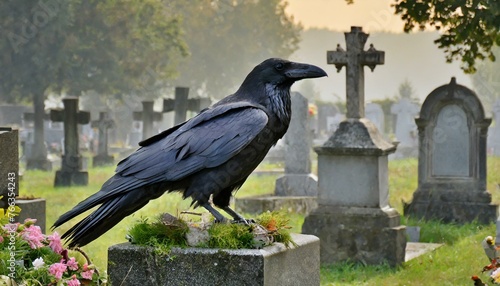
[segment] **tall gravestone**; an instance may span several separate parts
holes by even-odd
[[[110,165],[114,163],[114,158],[108,154],[108,130],[115,127],[115,122],[109,117],[109,112],[100,112],[98,120],[92,122],[92,127],[97,128],[98,130],[98,146],[97,155],[93,157],[93,167],[99,166]]]
[[[494,104],[492,108],[493,117],[494,121],[494,126],[490,128],[488,139],[488,149],[492,150],[492,154],[496,156],[500,156],[500,100],[497,100]]]
[[[466,223],[476,219],[482,223],[489,223],[495,221],[497,217],[497,206],[491,203],[491,195],[486,189],[486,144],[488,128],[491,122],[491,118],[486,118],[483,107],[477,95],[471,90],[464,86],[458,85],[453,77],[450,83],[437,88],[428,95],[423,104],[419,116],[415,121],[418,127],[419,146],[418,187],[411,202],[404,207],[405,214],[416,218],[437,219],[446,222]]]
[[[366,118],[370,120],[373,124],[374,123],[378,130],[383,134],[384,134],[385,126],[385,120],[384,113],[382,108],[379,104],[375,103],[368,103],[366,106],[365,114]]]
[[[391,106],[391,113],[395,115],[395,135],[398,142],[398,150],[395,155],[399,158],[412,157],[416,157],[417,155],[418,142],[417,135],[417,128],[415,124],[414,118],[418,115],[419,109],[418,105],[410,100],[409,98],[402,98]]]
[[[175,99],[168,98],[163,100],[163,113],[168,112],[175,111],[174,120],[174,125],[177,125],[186,121],[187,117],[187,111],[199,112],[205,108],[209,107],[211,103],[210,98],[203,98],[199,97],[195,98],[189,98],[189,87],[175,87]]]
[[[88,185],[88,172],[83,170],[82,171],[83,161],[81,156],[79,153],[79,139],[78,124],[88,124],[90,121],[90,113],[85,111],[79,111],[79,101],[78,97],[66,97],[62,99],[63,103],[64,109],[52,109],[50,115],[52,121],[59,122],[63,122],[64,128],[64,153],[62,157],[61,169],[56,172],[55,181],[54,186]]]
[[[336,66],[339,72],[344,65],[347,70],[346,82],[347,94],[347,119],[341,122],[339,127],[323,146],[314,149],[318,154],[318,207],[306,217],[301,232],[318,236],[321,242],[320,249],[322,263],[334,263],[344,261],[356,261],[366,264],[376,264],[387,263],[394,266],[404,262],[406,242],[406,234],[405,227],[400,225],[400,214],[389,206],[388,191],[388,154],[394,152],[396,147],[385,140],[372,122],[364,118],[364,65],[374,70],[375,66],[384,63],[384,52],[376,50],[372,45],[367,51],[363,49],[369,34],[364,33],[360,27],[351,27],[351,31],[345,34],[347,48],[345,52],[339,45],[336,51],[327,52],[328,63]]]
[[[308,100],[298,92],[291,92],[292,108],[292,113],[290,125],[284,139],[284,144],[285,174],[277,179],[275,185],[274,195],[268,196],[260,196],[239,198],[235,198],[235,203],[237,211],[245,213],[261,213],[270,210],[275,210],[284,209],[298,213],[308,213],[317,206],[316,200],[317,192],[317,177],[311,173],[311,161],[310,157],[312,141],[308,117]]]
[[[289,128],[285,136],[285,175],[277,179],[275,186],[275,194],[278,196],[317,196],[317,179],[315,175],[311,174],[311,161],[310,156],[312,140],[308,118],[308,100],[304,96],[297,92],[292,92],[291,96],[292,104],[292,116]]]
[[[133,119],[137,121],[142,121],[142,129],[143,135],[142,139],[144,140],[156,134],[153,129],[154,122],[160,121],[163,116],[161,112],[155,112],[153,108],[155,103],[152,101],[142,101],[143,109],[141,112],[133,112]]]

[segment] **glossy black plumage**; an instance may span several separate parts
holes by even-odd
[[[213,214],[219,222],[225,219],[208,202],[211,195],[215,205],[223,209],[236,220],[244,219],[228,207],[231,193],[242,185],[250,174],[264,158],[268,151],[285,133],[289,125],[291,113],[289,89],[294,82],[301,79],[327,76],[323,70],[315,66],[290,62],[282,59],[268,59],[253,69],[246,78],[238,90],[189,120],[141,142],[139,149],[118,164],[115,175],[104,183],[100,191],[81,202],[71,210],[64,214],[55,222],[53,227],[57,227],[81,213],[94,207],[99,206],[94,212],[66,232],[62,238],[69,238],[69,247],[82,246],[97,238],[127,216],[141,208],[151,200],[157,198],[166,192],[179,191],[183,193],[184,198],[191,197],[195,206],[203,206]]]

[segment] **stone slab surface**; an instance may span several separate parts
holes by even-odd
[[[445,244],[431,243],[425,243],[411,242],[407,242],[406,247],[405,258],[405,262],[420,256],[426,253],[433,251],[438,248],[444,245]]]
[[[244,213],[261,213],[269,211],[284,209],[291,212],[303,214],[308,214],[318,206],[316,196],[259,196],[255,197],[235,198],[236,211]]]
[[[192,248],[181,249],[173,248],[169,255],[159,255],[155,253],[153,248],[133,245],[129,243],[125,243],[112,246],[108,249],[108,272],[112,285],[139,285],[144,286],[155,285],[274,285],[320,285],[319,258],[319,240],[316,236],[297,234],[291,234],[298,246],[287,249],[283,244],[277,243],[259,250],[248,249],[232,250]]]

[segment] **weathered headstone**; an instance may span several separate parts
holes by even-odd
[[[318,128],[317,126],[318,135],[320,136],[324,134],[331,135],[335,129],[332,129],[332,123],[332,119],[335,118],[336,123],[340,123],[343,117],[340,113],[339,109],[332,103],[322,103],[318,105]],[[341,117],[338,121],[339,115]]]
[[[494,104],[492,108],[493,118],[494,122],[494,126],[490,127],[488,139],[488,149],[492,150],[492,154],[496,156],[500,156],[500,100],[497,100]]]
[[[47,126],[46,121],[50,120],[50,114],[44,113],[41,121],[35,120],[35,114],[32,112],[24,112],[23,115],[23,120],[26,124],[29,122],[33,122],[33,130],[30,142],[26,142],[25,148],[30,150],[27,152],[26,169],[31,170],[35,169],[48,171],[52,170],[52,162],[47,159],[47,151],[46,140],[47,136],[46,131]]]
[[[99,120],[93,121],[92,126],[93,128],[97,128],[99,132],[98,135],[98,146],[97,155],[93,157],[93,167],[100,166],[109,165],[114,163],[114,158],[108,154],[108,130],[115,127],[115,121],[109,118],[109,112],[99,112]]]
[[[88,172],[81,169],[83,164],[81,155],[79,153],[79,139],[78,124],[88,124],[90,121],[90,113],[85,111],[79,111],[78,101],[79,102],[78,97],[66,97],[62,99],[64,107],[64,109],[55,109],[51,110],[51,120],[57,122],[63,122],[64,126],[64,153],[62,157],[61,169],[56,172],[54,187],[55,186],[88,185]]]
[[[189,94],[189,88],[185,87],[175,87],[175,99],[164,99],[163,104],[163,113],[168,112],[175,111],[174,124],[177,125],[186,121],[187,117],[187,111],[199,112],[205,108],[209,107],[211,103],[210,98],[203,98],[199,97],[195,98],[188,98]]]
[[[277,179],[275,187],[275,194],[278,196],[317,196],[317,179],[315,175],[311,174],[311,161],[310,156],[312,139],[309,127],[308,116],[308,99],[296,91],[291,94],[292,106],[292,116],[290,125],[285,136],[285,175]]]
[[[20,207],[21,211],[18,217],[13,217],[11,222],[22,222],[28,218],[37,218],[37,223],[45,233],[46,219],[46,201],[43,199],[24,198],[19,196],[19,137],[18,130],[7,127],[0,127],[0,196],[4,196],[0,202],[0,207],[5,209],[16,205]]]
[[[155,103],[152,101],[142,101],[143,110],[140,112],[133,112],[133,119],[137,121],[142,121],[142,132],[143,136],[142,139],[144,140],[156,134],[153,129],[154,122],[160,121],[163,116],[161,112],[155,112],[153,108]]]
[[[388,154],[394,152],[396,147],[384,139],[373,123],[364,118],[364,65],[374,70],[375,66],[384,63],[384,52],[375,50],[372,44],[367,51],[363,49],[369,34],[364,33],[360,27],[351,27],[351,32],[345,34],[347,46],[346,52],[339,45],[336,51],[327,52],[328,64],[335,64],[339,72],[344,65],[347,70],[346,82],[347,94],[347,119],[342,122],[334,134],[320,147],[314,148],[318,155],[318,207],[306,217],[301,232],[318,236],[321,242],[320,250],[322,263],[334,263],[344,261],[356,261],[366,264],[376,264],[387,263],[394,266],[403,263],[405,258],[406,236],[405,226],[400,225],[400,214],[389,205],[388,193]]]
[[[383,134],[384,134],[385,126],[385,122],[384,113],[382,108],[379,104],[375,103],[368,103],[366,106],[365,115],[367,119],[368,119],[373,123],[374,123],[378,130]]]
[[[450,83],[437,88],[428,95],[424,102],[420,111],[420,115],[415,121],[418,127],[419,148],[418,187],[410,204],[404,205],[405,214],[416,218],[437,219],[446,222],[466,223],[477,219],[480,223],[492,223],[497,217],[497,206],[491,203],[491,195],[486,189],[486,144],[488,128],[491,122],[491,118],[486,118],[482,104],[476,94],[465,86],[459,85],[453,77]]]
[[[414,118],[418,115],[419,109],[418,105],[410,100],[409,98],[402,98],[391,106],[391,113],[396,115],[395,137],[398,142],[399,140],[398,149],[395,155],[398,158],[414,157],[417,156],[418,141],[417,136],[417,127],[415,123]]]
[[[286,209],[298,213],[308,213],[317,206],[316,200],[317,190],[317,177],[311,173],[311,161],[310,156],[312,139],[309,127],[308,116],[308,100],[298,92],[292,92],[291,96],[292,104],[292,113],[290,125],[284,139],[284,146],[282,147],[285,161],[285,174],[276,180],[274,195],[268,196],[263,196],[236,198],[235,203],[237,210],[244,213],[261,213],[270,210]]]
[[[2,196],[0,208],[8,208],[8,199],[17,197],[19,194],[18,188],[19,180],[19,145],[18,141],[19,135],[17,129],[13,129],[9,127],[0,127],[0,196]]]
[[[148,286],[171,285],[261,285],[265,286],[284,285],[320,285],[319,266],[319,240],[315,236],[296,234],[291,235],[297,245],[287,249],[283,244],[278,243],[259,249],[217,249],[195,248],[172,248],[168,254],[158,254],[154,248],[134,245],[127,243],[111,246],[108,250],[108,273],[113,285],[137,285]]]

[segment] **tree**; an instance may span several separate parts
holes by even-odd
[[[409,32],[416,29],[424,30],[431,27],[441,31],[441,36],[435,42],[439,48],[444,49],[448,63],[459,58],[462,62],[462,69],[468,73],[474,73],[476,70],[476,60],[482,60],[487,58],[494,62],[495,56],[491,49],[495,46],[500,46],[500,1],[494,0],[456,0],[452,1],[430,0],[394,0],[395,4],[391,5],[395,8],[395,14],[400,15],[402,20],[405,22],[404,31]],[[347,4],[352,4],[355,0],[346,0]]]
[[[486,61],[478,64],[477,68],[477,72],[471,75],[472,82],[475,90],[480,98],[484,106],[488,109],[492,107],[497,100],[500,100],[500,62],[498,61],[492,62]],[[500,47],[496,47],[492,51],[498,55],[500,53]]]
[[[195,90],[199,89],[211,96],[220,98],[234,91],[249,71],[258,63],[269,57],[279,57],[288,58],[298,47],[301,26],[293,22],[293,18],[285,13],[287,2],[280,0],[256,0],[252,1],[238,0],[223,0],[211,1],[205,0],[185,1],[179,0],[170,2],[170,8],[173,13],[182,17],[184,21],[182,25],[190,51],[190,56],[178,66],[180,76],[173,84],[188,86]]]
[[[442,31],[441,35],[435,42],[439,48],[444,49],[447,61],[450,62],[456,59],[461,59],[463,64],[462,68],[465,72],[472,73],[476,71],[476,60],[482,60],[488,57],[491,61],[495,61],[495,56],[492,51],[493,45],[500,46],[500,2],[496,0],[466,0],[448,1],[426,0],[396,0],[396,5],[394,3],[395,13],[401,15],[402,20],[405,21],[404,32],[410,32],[416,28],[423,30],[430,26]]]
[[[35,111],[35,142],[39,142],[33,151],[40,160],[45,160],[46,152],[43,146],[43,120],[45,95],[49,92],[79,95],[84,91],[92,89],[101,92],[127,91],[140,89],[144,81],[137,79],[139,75],[149,71],[154,74],[154,82],[163,82],[173,75],[175,61],[169,60],[186,54],[186,47],[180,35],[179,19],[167,16],[166,6],[162,0],[129,1],[125,0],[99,1],[95,0],[74,0],[62,1],[49,0],[45,1],[0,1],[0,25],[1,29],[0,46],[0,61],[2,65],[0,72],[0,90],[5,98],[10,101],[20,101],[27,97],[32,97]]]

